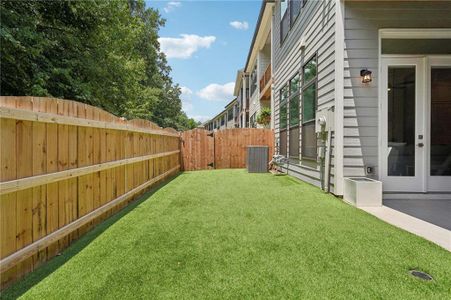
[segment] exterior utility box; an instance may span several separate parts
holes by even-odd
[[[268,157],[269,147],[267,146],[248,146],[247,149],[246,166],[249,173],[266,173],[268,170]]]
[[[344,178],[344,200],[358,207],[373,207],[382,206],[382,182],[368,178],[362,177],[353,177],[349,178]]]

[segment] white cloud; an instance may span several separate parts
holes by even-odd
[[[158,39],[161,46],[161,51],[165,53],[168,58],[176,58],[185,59],[189,58],[197,51],[201,48],[209,48],[215,42],[216,38],[215,36],[200,36],[193,34],[180,34],[181,38],[162,37]]]
[[[234,86],[235,82],[224,83],[223,85],[214,83],[210,84],[203,88],[199,91],[197,93],[198,96],[204,99],[212,101],[230,101],[233,96]]]
[[[229,23],[230,25],[231,26],[236,29],[241,30],[246,30],[250,27],[249,26],[248,22],[244,21],[233,21]]]
[[[193,91],[187,87],[183,86],[181,88],[180,86],[181,94],[187,96],[194,94],[193,93]]]
[[[168,2],[166,6],[162,9],[167,13],[168,13],[172,11],[177,8],[181,7],[182,3],[178,1],[171,1],[169,2]]]
[[[187,87],[183,86],[181,87],[180,88],[181,92],[181,96],[180,96],[182,103],[182,108],[184,112],[188,112],[192,110],[193,108],[193,106],[191,96],[193,93],[193,91]]]

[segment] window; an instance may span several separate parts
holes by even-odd
[[[286,86],[280,90],[280,98],[279,119],[279,128],[280,142],[280,146],[279,153],[282,155],[286,156],[287,152],[287,118],[287,109],[288,91],[288,87]]]
[[[280,44],[282,44],[286,37],[288,33],[290,24],[290,15],[288,12],[288,0],[281,0],[280,5],[280,21],[281,19],[280,27]]]
[[[221,116],[221,125],[222,127],[225,123],[225,115],[223,116]]]
[[[256,128],[256,114],[254,113],[250,118],[250,127],[252,128]]]
[[[292,27],[295,22],[300,13],[301,9],[302,1],[304,0],[290,0],[290,10],[289,8],[290,14],[290,24]]]
[[[299,106],[299,99],[300,79],[298,74],[290,80],[289,87],[289,123],[289,154],[290,158],[299,159],[299,119],[300,115]]]
[[[303,158],[316,159],[317,153],[317,143],[315,129],[317,83],[317,58],[316,55],[306,63],[303,67],[302,102],[302,141],[301,139],[302,147],[301,152]]]
[[[280,3],[280,19],[283,19],[288,8],[288,1],[286,0],[281,0]]]
[[[229,121],[233,120],[234,111],[233,107],[229,109],[227,113],[227,120]]]
[[[284,40],[287,36],[290,29],[294,24],[300,14],[302,6],[303,8],[307,0],[281,0],[280,3],[280,45],[282,45]]]
[[[287,127],[287,106],[288,94],[288,90],[287,86],[286,86],[282,88],[280,92],[280,129],[286,129]]]
[[[387,39],[385,38],[381,40],[381,53],[384,54],[429,54],[433,55],[436,54],[451,54],[451,39]]]

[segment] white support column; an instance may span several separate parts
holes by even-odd
[[[335,143],[334,152],[335,150],[334,181],[334,193],[337,195],[343,195],[344,175],[344,109],[344,49],[345,45],[344,41],[345,37],[344,20],[344,0],[335,0],[335,46],[335,136],[334,134]]]

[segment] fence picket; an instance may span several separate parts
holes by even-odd
[[[229,129],[217,131],[213,135],[204,129],[197,129],[186,131],[181,134],[181,152],[183,171],[210,169],[209,164],[214,162],[215,169],[232,168],[244,168],[246,165],[246,147],[250,145],[265,145],[269,147],[269,157],[271,158],[274,152],[274,135],[272,130],[268,129],[240,128],[235,129]]]
[[[162,129],[150,122],[141,120],[125,121],[99,109],[79,102],[51,98],[29,97],[0,97],[1,176],[0,181],[3,186],[12,188],[0,192],[0,251],[1,289],[52,257],[89,229],[92,224],[96,224],[124,206],[154,184],[172,175],[180,169],[179,150],[179,135],[173,130]],[[51,176],[54,181],[45,181],[42,176]],[[111,167],[99,164],[111,161]],[[126,158],[134,159],[130,163]]]

